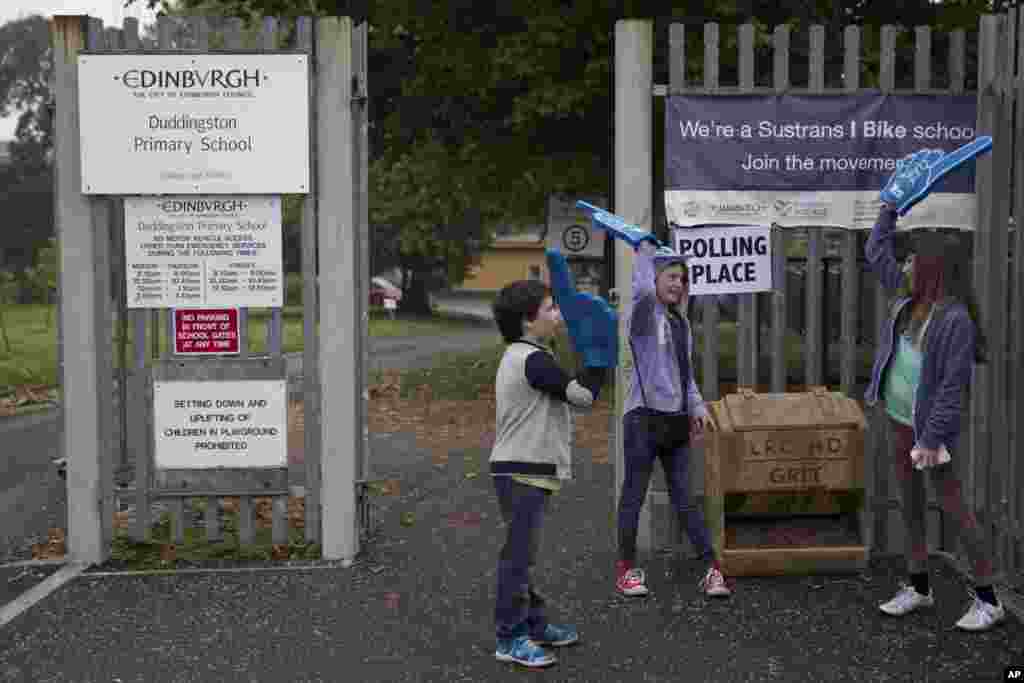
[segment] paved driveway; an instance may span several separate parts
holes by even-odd
[[[53,410],[35,415],[0,419],[0,435],[3,445],[0,450],[0,563],[30,559],[32,543],[46,541],[48,530],[53,527],[67,528],[66,494],[64,481],[58,477],[51,461],[59,456],[62,426],[58,411]],[[429,366],[437,352],[471,351],[500,341],[495,328],[481,324],[479,329],[474,328],[444,337],[386,338],[371,340],[371,369],[389,368],[408,369]],[[289,373],[293,388],[301,388],[301,354],[289,358]]]

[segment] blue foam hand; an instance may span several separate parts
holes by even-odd
[[[657,247],[661,244],[652,233],[627,222],[618,216],[579,199],[576,203],[576,207],[589,212],[594,229],[604,229],[613,237],[625,241],[635,249],[644,241],[649,241]]]
[[[915,205],[927,196],[941,179],[947,174],[965,163],[990,150],[992,146],[991,136],[980,136],[974,140],[947,154],[939,150],[921,150],[905,157],[902,164],[892,175],[880,194],[880,200],[895,206],[900,216],[904,215]]]
[[[618,357],[618,317],[615,311],[601,298],[589,293],[577,291],[565,257],[557,250],[547,249],[546,253],[553,295],[568,329],[570,339],[576,352],[583,357],[584,366],[594,368],[616,368]]]

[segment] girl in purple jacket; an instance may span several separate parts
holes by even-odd
[[[668,247],[656,248],[645,240],[636,248],[632,281],[633,294],[629,328],[629,342],[634,360],[630,393],[625,404],[623,422],[625,473],[618,513],[619,557],[616,568],[616,590],[627,597],[648,594],[643,570],[635,566],[639,514],[647,493],[654,462],[659,459],[665,473],[671,501],[694,547],[709,566],[701,585],[708,596],[726,596],[731,593],[715,556],[704,519],[689,494],[688,472],[691,442],[714,427],[694,380],[691,362],[692,338],[688,321],[684,313],[688,299],[688,273],[684,258]]]
[[[922,232],[912,236],[912,254],[903,268],[894,257],[893,241],[897,211],[885,204],[866,244],[866,259],[885,289],[892,295],[899,294],[909,273],[910,296],[898,296],[882,329],[866,400],[869,407],[881,402],[892,437],[894,463],[902,491],[902,512],[906,533],[905,553],[910,583],[879,608],[886,614],[898,617],[934,604],[927,573],[926,493],[923,485],[926,471],[935,488],[946,517],[959,527],[959,533],[974,568],[975,589],[971,606],[955,626],[970,631],[987,630],[1005,618],[1005,610],[993,593],[993,564],[986,551],[984,534],[973,512],[964,504],[960,484],[950,460],[959,452],[973,362],[983,362],[983,340],[978,327],[969,269],[963,249],[943,235]]]

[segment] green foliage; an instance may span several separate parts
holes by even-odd
[[[24,279],[31,289],[33,296],[32,300],[36,303],[49,304],[50,296],[57,289],[59,269],[57,243],[56,238],[50,238],[46,245],[38,249],[36,265],[28,268],[24,271]],[[47,306],[46,329],[49,330],[53,321],[53,307]]]
[[[3,24],[0,28],[0,117],[17,114],[16,143],[12,150],[16,163],[36,167],[43,165],[46,151],[52,147],[52,123],[48,109],[53,100],[50,84],[53,71],[53,63],[47,19],[38,13]]]
[[[285,280],[285,292],[286,306],[293,307],[298,307],[303,305],[303,277],[301,273],[287,273]]]
[[[11,346],[4,309],[9,305],[16,303],[18,292],[20,288],[19,279],[16,274],[8,271],[0,271],[0,331],[4,342],[6,353],[11,354]]]

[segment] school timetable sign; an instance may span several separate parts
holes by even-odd
[[[284,286],[281,201],[279,197],[243,196],[228,197],[210,196],[129,197],[124,200],[127,302],[128,308],[282,307]]]
[[[82,192],[86,194],[307,194],[309,186],[309,59],[303,54],[84,54],[78,58]]]

